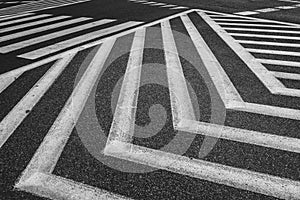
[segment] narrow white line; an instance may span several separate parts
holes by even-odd
[[[224,139],[243,143],[256,145],[275,149],[297,153],[300,153],[300,139],[282,136],[275,135],[261,132],[247,130],[245,129],[236,128],[220,125],[207,123],[198,121],[184,120],[182,124],[178,129],[186,132],[198,134],[207,136],[216,137]]]
[[[1,82],[0,87],[0,93],[4,91],[7,87],[19,77],[22,73],[18,73],[20,74],[16,74],[13,76],[8,76],[10,77],[2,76],[4,77],[0,76],[0,84]]]
[[[180,6],[171,8],[169,9],[188,9],[188,7]]]
[[[283,51],[273,50],[262,49],[258,49],[246,48],[246,50],[252,53],[268,54],[280,55],[295,56],[300,56],[300,52]]]
[[[41,14],[43,15],[38,15],[24,18],[10,21],[6,22],[0,23],[0,26],[4,26],[16,23],[18,23],[31,20],[36,19],[47,17],[52,15],[50,14]]]
[[[161,3],[155,3],[157,4],[152,4],[149,6],[158,6],[165,5],[167,4]]]
[[[32,34],[41,32],[68,25],[84,21],[90,20],[90,18],[82,17],[74,19],[73,19],[57,23],[49,25],[43,26],[36,28],[27,30],[4,36],[0,38],[0,42],[4,42],[5,41],[10,40]],[[26,41],[30,41],[30,43],[35,41],[36,43],[35,37],[34,39],[30,39],[25,41],[20,42],[11,44],[11,45],[1,47],[0,50],[1,53],[6,53],[12,51],[16,49],[21,48],[19,45],[25,45],[26,43]],[[56,32],[51,35],[57,35],[55,34],[59,32]],[[57,37],[61,36],[59,35],[55,36]]]
[[[52,173],[53,170],[68,139],[75,125],[92,89],[94,86],[107,58],[110,53],[113,46],[115,42],[115,39],[107,39],[101,46],[98,50],[96,54],[91,61],[88,67],[73,91],[68,100],[45,137],[42,143],[29,163],[23,173],[23,175],[19,181],[19,185],[26,184],[26,180],[30,178],[33,174],[37,172],[48,173]]]
[[[242,12],[238,12],[233,14],[242,15],[251,15],[258,14],[258,12],[250,11],[246,11]]]
[[[34,14],[35,13],[27,13],[25,14],[17,15],[9,17],[0,17],[0,21],[9,20],[17,18],[25,17],[26,16],[30,16]]]
[[[169,5],[161,6],[163,8],[167,8],[176,6],[178,5],[174,5],[168,4]]]
[[[144,2],[146,3],[141,3],[146,5],[150,4],[154,4],[158,2]]]
[[[57,16],[59,17],[55,17],[43,20],[40,20],[36,22],[32,22],[19,25],[11,27],[0,29],[0,33],[8,32],[11,31],[19,29],[26,28],[32,26],[38,25],[50,22],[57,21],[63,19],[69,18],[72,16]]]
[[[182,14],[181,19],[187,30],[195,46],[197,51],[203,62],[221,98],[225,105],[226,107],[229,102],[234,101],[243,101],[238,92],[232,83],[224,70],[219,63],[214,55],[209,48],[200,34],[187,15],[183,15]]]
[[[140,78],[142,66],[143,53],[145,38],[145,30],[146,29],[142,28],[135,33],[130,52],[130,54],[120,92],[117,105],[115,111],[113,120],[107,141],[108,146],[113,140],[117,140],[127,142],[131,142],[134,131],[135,119],[137,104],[138,96],[139,92]]]
[[[193,159],[183,156],[152,149],[126,143],[115,141],[114,144],[110,145],[111,151],[110,155],[116,157],[138,163],[173,172],[175,173],[187,175],[195,178],[202,179],[220,184],[254,192],[276,197],[286,199],[300,199],[300,182],[265,174],[243,169],[237,168],[197,159]],[[120,146],[125,146],[126,144],[128,151],[122,152],[114,152],[114,149]]]
[[[277,78],[292,80],[300,80],[300,74],[291,73],[287,73],[283,72],[272,71],[273,75]]]
[[[300,1],[286,0],[280,0],[278,1],[288,2],[295,3],[299,3]]]
[[[279,60],[265,59],[255,59],[258,61],[264,64],[271,64],[276,65],[287,66],[296,67],[300,67],[300,62],[286,61]]]
[[[242,40],[236,40],[240,43],[245,44],[263,45],[272,46],[290,47],[295,47],[296,49],[296,47],[300,48],[300,44],[290,43],[284,43],[274,42],[258,41]]]
[[[281,88],[285,86],[273,76],[269,71],[248,52],[238,43],[229,35],[217,24],[206,15],[202,12],[198,12],[198,13],[212,28],[224,41],[243,61],[248,67],[258,78],[271,93],[272,93],[276,92],[279,88]]]
[[[274,8],[264,8],[266,9],[262,9],[254,10],[258,12],[263,12],[263,13],[267,12],[271,12],[278,11],[278,9]]]
[[[176,46],[175,40],[173,35],[169,21],[163,21],[161,24],[162,36],[164,51],[166,63],[168,82],[169,86],[169,90],[171,105],[173,121],[173,126],[176,127],[180,123],[182,119],[186,119],[195,120],[195,115],[192,105],[190,97],[188,91],[184,75]]]
[[[298,4],[296,5],[293,6],[300,7],[300,4]]]
[[[292,34],[300,34],[300,31],[294,31],[286,30],[282,30],[266,29],[261,29],[253,27],[249,28],[238,28],[224,27],[225,30],[241,31],[256,32],[265,32],[276,33],[280,33],[285,34],[283,33]]]
[[[213,17],[213,20],[217,22],[222,21],[231,21],[227,23],[236,22],[258,22],[254,20],[244,19],[228,19],[220,18],[214,19]]]
[[[31,110],[44,94],[53,83],[59,75],[67,65],[72,59],[74,55],[69,55],[56,62],[46,73],[30,90],[17,104],[5,117],[0,123],[0,147],[2,146],[15,130],[21,123],[30,112],[25,112]]]
[[[242,33],[227,33],[230,34],[232,36],[247,37],[263,38],[268,38],[279,39],[294,40],[300,40],[300,37],[284,36],[272,35],[268,35],[247,33],[248,34]]]
[[[58,43],[42,48],[17,56],[20,57],[30,59],[34,59],[62,50],[75,45],[94,39],[125,29],[142,23],[144,22],[138,22],[130,21],[115,26],[103,29],[93,32],[86,34],[67,40]]]
[[[228,26],[239,26],[239,27],[243,26],[258,27],[264,27],[279,28],[283,28],[292,29],[294,28],[299,29],[299,27],[294,27],[286,25],[275,25],[265,24],[261,24],[249,23],[251,22],[247,23],[226,23],[222,22],[217,24],[225,26],[227,25]]]
[[[275,8],[284,9],[294,9],[296,7],[292,6],[280,6]]]

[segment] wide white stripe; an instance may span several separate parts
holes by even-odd
[[[295,56],[300,56],[300,52],[283,51],[275,50],[259,49],[258,49],[246,48],[246,50],[252,53],[268,54],[280,55]]]
[[[51,14],[41,14],[43,15],[39,15],[23,18],[19,19],[5,22],[0,23],[0,26],[4,26],[16,23],[18,23],[31,20],[42,18],[51,16]]]
[[[252,22],[246,23],[228,23],[222,22],[217,24],[225,26],[227,25],[228,26],[236,26],[240,27],[243,26],[258,27],[264,27],[279,28],[295,29],[299,29],[299,27],[295,27],[286,25],[278,25],[264,24],[250,23]]]
[[[107,145],[114,140],[117,140],[127,142],[131,142],[134,133],[135,117],[136,113],[137,103],[139,92],[140,78],[142,67],[143,52],[145,39],[145,29],[143,28],[136,32],[133,40],[128,61],[126,70],[122,84],[119,96],[117,105],[115,111],[113,120],[107,141]]]
[[[161,7],[165,8],[177,6],[175,5],[167,4],[169,5],[161,6]]]
[[[53,124],[51,128],[44,139],[43,142],[36,152],[32,159],[24,171],[19,183],[21,185],[36,172],[50,173],[52,172],[69,137],[75,125],[92,89],[94,86],[108,56],[115,42],[115,39],[109,39],[101,45],[96,54],[91,61],[88,67],[84,73],[80,80],[74,89],[68,100]]]
[[[0,93],[5,90],[8,86],[16,80],[22,73],[18,73],[20,74],[16,74],[13,76],[0,76]]]
[[[91,18],[81,17],[83,18],[78,18],[65,21],[53,24],[31,29],[24,31],[18,32],[14,34],[7,35],[0,38],[0,42],[1,42],[14,39],[25,36],[41,32],[68,25],[88,20]],[[36,42],[38,41],[34,38],[35,39],[31,39],[23,41],[18,43],[14,43],[10,45],[1,47],[0,50],[1,53],[6,53],[22,47],[22,45],[25,45],[29,43],[32,44],[32,42],[38,43]],[[53,36],[59,37],[59,35],[55,34],[60,32],[56,32],[51,34]],[[38,39],[44,37],[42,36],[38,37],[36,38]],[[50,35],[49,33],[47,36]]]
[[[255,22],[255,20],[243,19],[231,19],[217,18],[213,18],[213,20],[217,22],[222,21],[231,21],[227,23],[236,22]]]
[[[296,153],[300,153],[300,139],[276,135],[260,132],[237,128],[230,127],[216,124],[212,124],[198,121],[184,120],[182,124],[178,129],[184,131],[191,133],[220,138],[233,141],[261,146],[280,150],[293,152]]]
[[[149,6],[158,6],[165,5],[167,4],[161,3],[155,3],[157,4],[152,4]]]
[[[34,59],[59,51],[78,44],[107,35],[136,25],[143,23],[141,22],[127,22],[122,24],[121,24],[111,27],[103,29],[80,36],[67,40],[58,43],[42,48],[17,56],[20,57],[30,59]]]
[[[9,20],[17,18],[19,18],[32,15],[35,13],[25,13],[27,14],[18,15],[7,17],[0,17],[0,21]]]
[[[176,6],[178,7],[169,8],[172,9],[188,9],[188,7],[180,6]]]
[[[273,42],[260,41],[242,40],[236,40],[240,43],[245,44],[263,45],[274,46],[289,47],[291,47],[300,48],[300,44],[291,43],[287,43]]]
[[[27,23],[19,25],[6,28],[0,29],[0,33],[2,33],[15,30],[25,28],[32,26],[38,25],[51,22],[56,21],[63,19],[69,18],[72,16],[57,16],[59,17],[48,18],[50,19],[41,20],[34,22]]]
[[[291,80],[300,80],[300,74],[291,73],[287,73],[283,72],[272,71],[273,75],[278,78],[286,79]]]
[[[278,9],[274,8],[264,8],[266,9],[262,9],[254,10],[258,12],[264,12],[262,13],[269,12],[278,11]]]
[[[233,14],[242,15],[249,15],[258,14],[258,12],[252,11],[246,11],[242,12],[238,12]]]
[[[252,27],[250,28],[238,28],[224,27],[225,30],[239,31],[256,32],[265,32],[276,33],[280,33],[285,34],[283,33],[292,34],[300,34],[300,31],[283,30],[274,30],[273,28],[271,29],[261,29]]]
[[[280,6],[275,8],[284,9],[294,9],[296,7],[292,6]]]
[[[300,67],[300,62],[288,61],[279,60],[265,59],[255,59],[258,61],[265,64],[271,64],[275,65],[288,66],[296,67]]]
[[[17,104],[5,117],[0,123],[0,148],[15,130],[29,113],[25,111],[30,111],[40,99],[52,84],[67,65],[72,59],[74,55],[70,55],[65,57],[55,63],[46,73],[31,89]]]
[[[300,40],[300,37],[285,36],[271,35],[256,34],[252,33],[254,34],[250,33],[247,34],[243,33],[227,33],[233,36],[246,37],[264,38],[280,39],[293,40]]]
[[[171,28],[169,21],[163,21],[161,24],[162,36],[164,51],[166,63],[168,82],[169,86],[169,90],[171,105],[173,121],[174,128],[182,121],[180,120],[186,119],[195,120],[195,114],[192,105],[190,97],[188,91],[186,83],[178,53],[174,37]]]
[[[265,174],[243,169],[228,166],[197,159],[192,159],[188,157],[182,156],[161,151],[121,142],[116,141],[108,147],[109,155],[134,162],[177,173],[187,175],[195,178],[202,179],[213,182],[241,189],[276,197],[286,199],[300,199],[300,182]],[[116,149],[120,146],[124,146],[127,151],[117,152]]]

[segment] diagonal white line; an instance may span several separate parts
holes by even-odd
[[[291,73],[287,73],[283,72],[272,71],[273,75],[278,78],[292,80],[300,80],[300,74]]]
[[[242,40],[236,40],[240,43],[245,44],[263,45],[274,46],[289,47],[291,47],[300,48],[300,44],[291,43],[287,43],[273,42],[260,41]]]
[[[43,15],[39,15],[23,18],[19,19],[6,22],[4,22],[0,23],[0,26],[4,26],[16,23],[18,23],[31,20],[36,19],[47,17],[52,15],[48,14],[41,14]]]
[[[270,38],[279,39],[294,40],[300,40],[300,37],[286,36],[270,35],[257,34],[247,33],[249,34],[241,33],[227,33],[230,34],[232,36],[247,37],[263,38]]]
[[[283,33],[292,34],[300,34],[300,31],[296,31],[284,30],[266,29],[260,29],[252,27],[250,28],[236,28],[224,27],[225,30],[237,31],[241,31],[256,32],[265,32],[276,33],[280,33],[285,34]]]
[[[246,50],[252,53],[268,54],[280,55],[295,56],[300,56],[300,52],[283,51],[275,50],[259,49],[258,49],[246,48]]]
[[[19,18],[32,15],[35,13],[27,13],[25,14],[12,16],[10,17],[0,17],[0,21],[9,20],[17,18]]]
[[[228,23],[222,22],[217,24],[221,25],[224,26],[224,25],[231,26],[236,26],[240,27],[243,26],[258,27],[264,27],[279,28],[295,29],[299,29],[299,27],[295,27],[286,25],[276,25],[264,24],[250,23],[252,22],[246,23]]]

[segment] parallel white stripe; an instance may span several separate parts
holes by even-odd
[[[165,5],[167,4],[161,3],[155,3],[157,4],[152,4],[149,6],[158,6]]]
[[[1,17],[0,15],[0,21],[9,20],[22,17],[33,15],[35,13],[27,13],[25,14],[17,15],[9,17]]]
[[[300,52],[283,51],[275,50],[259,49],[258,49],[246,48],[246,50],[252,53],[268,54],[280,55],[295,56],[300,56]]]
[[[169,8],[172,9],[188,9],[188,7],[180,6],[176,6],[178,7]]]
[[[179,128],[178,126],[178,130],[186,131],[186,132],[198,134],[208,136],[220,138],[233,141],[249,144],[252,144],[265,147],[286,151],[288,151],[296,153],[300,153],[300,139],[282,136],[275,135],[261,132],[247,130],[245,129],[235,128],[221,125],[202,122],[198,121],[185,120]]]
[[[50,14],[41,14],[43,15],[38,15],[30,17],[28,17],[20,19],[9,21],[1,23],[0,22],[0,26],[4,26],[16,23],[27,21],[35,19],[37,19],[47,17],[52,15]]]
[[[8,76],[10,77],[4,76],[0,76],[0,93],[5,90],[8,86],[16,80],[22,73],[18,73],[20,74],[16,74],[13,76]]]
[[[250,33],[246,34],[242,33],[227,33],[233,36],[248,37],[264,38],[270,38],[279,39],[294,40],[300,40],[300,37],[286,36],[270,35],[256,34],[252,33],[254,34]]]
[[[265,64],[267,64],[280,65],[285,66],[300,67],[300,62],[288,61],[277,60],[267,59],[255,59],[258,61]]]
[[[227,26],[225,25],[230,26],[243,26],[258,27],[264,27],[279,28],[297,29],[299,29],[299,27],[295,27],[286,25],[277,25],[265,24],[249,23],[251,22],[247,23],[227,23],[221,22],[223,23],[217,23],[220,25]]]
[[[300,74],[291,73],[287,73],[283,72],[272,71],[273,75],[278,78],[292,80],[300,80]]]
[[[225,34],[223,29],[206,15],[205,14],[201,12],[197,12],[212,28],[224,41],[243,61],[247,66],[260,80],[271,93],[274,93],[278,91],[278,88],[283,88],[284,86],[281,82],[276,79],[269,71],[248,52],[240,44],[235,41],[235,39],[225,32]]]
[[[158,2],[144,2],[146,3],[141,3],[146,5],[149,4],[154,4]]]
[[[226,107],[230,101],[238,101],[242,102],[243,101],[241,97],[224,70],[210,49],[207,45],[195,26],[194,26],[192,22],[188,17],[187,15],[183,15],[182,14],[181,19],[189,34],[195,46],[197,51],[207,70],[220,96]]]
[[[245,44],[263,45],[272,46],[290,47],[299,47],[300,49],[300,44],[291,43],[287,43],[271,42],[261,41],[241,40],[236,40],[240,43]]]
[[[177,5],[173,5],[169,4],[170,5],[160,6],[164,8],[173,7]]]
[[[242,15],[249,15],[258,14],[258,12],[252,11],[246,11],[242,12],[238,12],[233,14]]]
[[[136,32],[133,40],[128,62],[126,70],[122,84],[119,96],[118,101],[114,114],[113,120],[109,134],[106,145],[109,145],[110,141],[117,140],[127,142],[131,142],[134,131],[135,119],[136,113],[137,103],[139,92],[140,78],[142,67],[142,63],[144,46],[146,29],[142,28]]]
[[[169,88],[169,92],[171,104],[172,114],[174,128],[180,123],[182,119],[187,119],[194,120],[196,119],[187,87],[184,75],[178,53],[174,37],[171,28],[169,21],[166,20],[161,23],[162,37],[165,57],[166,63],[167,73]]]
[[[278,11],[278,9],[274,8],[267,8],[263,9],[259,9],[254,11],[261,12],[269,12]]]
[[[57,21],[63,19],[69,18],[72,16],[57,16],[59,17],[48,18],[50,19],[41,20],[34,22],[27,23],[11,27],[0,29],[0,33],[2,33],[15,30],[25,28],[32,26],[38,25],[50,22]]]
[[[45,31],[63,26],[64,26],[80,22],[88,20],[90,20],[90,18],[82,17],[74,19],[73,19],[57,23],[40,27],[19,32],[1,37],[0,40],[0,42],[4,42],[5,41],[10,40],[28,35]],[[10,45],[1,47],[0,49],[0,53],[6,53],[14,50],[20,48],[19,44],[20,45],[24,45],[28,42],[25,41],[29,41],[29,43],[36,41],[34,38],[33,39],[22,41],[23,42],[14,43]],[[55,34],[59,32],[56,32],[51,34],[56,35],[56,37],[58,37],[60,36]]]
[[[46,73],[31,89],[17,104],[5,117],[0,123],[0,147],[2,146],[15,130],[21,123],[29,113],[25,112],[28,110],[30,111],[53,83],[59,75],[67,65],[72,59],[74,55],[70,55],[65,57],[55,63]]]
[[[275,8],[284,9],[294,9],[296,7],[292,6],[280,6]]]
[[[197,159],[193,159],[183,156],[169,153],[122,142],[115,141],[114,143],[109,146],[109,155],[134,162],[177,173],[182,174],[196,178],[201,179],[241,189],[276,197],[286,199],[300,199],[300,182],[265,174],[243,169],[237,168]],[[123,146],[126,151],[119,151],[114,150],[121,146]]]
[[[300,31],[296,31],[284,30],[278,30],[270,29],[266,29],[252,28],[254,27],[248,28],[238,28],[224,27],[225,30],[241,31],[256,32],[265,32],[276,33],[280,33],[284,34],[285,33],[296,34],[300,34]]]
[[[219,21],[231,21],[227,23],[236,22],[258,22],[256,20],[242,19],[237,18],[239,19],[230,19],[218,18],[214,18],[213,17],[214,21],[218,22]]]
[[[111,27],[103,29],[86,34],[67,40],[58,43],[42,48],[17,56],[20,57],[30,59],[34,59],[59,51],[78,44],[98,38],[121,30],[143,23],[144,22],[138,22],[131,21]]]
[[[93,88],[109,54],[115,42],[115,39],[108,39],[102,44],[91,61],[88,67],[85,71],[80,80],[74,89],[68,100],[58,116],[38,149],[30,162],[25,169],[21,178],[18,184],[22,185],[29,178],[37,172],[51,173],[53,170],[68,139],[72,131],[87,100],[89,95]]]

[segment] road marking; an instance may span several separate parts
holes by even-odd
[[[6,28],[0,29],[0,33],[2,33],[11,31],[15,30],[29,27],[42,24],[50,22],[57,21],[63,19],[69,18],[72,16],[57,16],[59,17],[55,17],[43,20],[40,20],[36,22],[32,22],[19,25]]]
[[[176,6],[178,5],[174,5],[170,4],[169,5],[161,6],[163,8],[167,8]]]
[[[246,33],[248,34],[242,33],[228,33],[232,36],[247,37],[265,38],[281,39],[292,40],[300,40],[300,37],[286,36],[270,35],[255,34],[251,33]]]
[[[180,6],[176,6],[178,7],[169,8],[172,9],[188,9],[188,7]]]
[[[287,43],[273,42],[259,41],[243,40],[237,40],[237,42],[244,44],[248,44],[261,45],[274,46],[289,47],[299,47],[300,49],[300,44],[291,43]]]
[[[265,29],[261,29],[252,27],[250,28],[236,28],[224,27],[225,30],[238,31],[242,31],[257,32],[263,32],[278,33],[296,34],[300,34],[300,31],[296,31],[284,30],[279,30],[269,29],[271,30]]]
[[[144,28],[142,28],[135,33],[131,48],[126,70],[122,84],[119,96],[118,101],[114,114],[113,122],[112,122],[107,141],[106,146],[110,144],[113,140],[117,140],[127,142],[131,142],[134,132],[135,120],[139,91],[140,79],[142,67],[143,52],[144,48],[145,36],[146,32]]]
[[[138,25],[144,22],[141,22],[130,21],[115,26],[103,29],[86,34],[67,40],[42,48],[17,56],[20,57],[30,59],[35,59],[40,57],[45,56],[51,53],[55,53],[56,52],[67,48],[78,44],[92,40],[115,32],[120,31],[124,29],[130,28],[137,25]]]
[[[149,5],[151,6],[156,6],[167,5],[164,3],[158,3],[154,4]]]
[[[148,148],[118,141],[114,141],[114,143],[109,146],[110,155],[116,157],[138,163],[169,171],[212,182],[250,191],[276,197],[287,199],[298,199],[300,196],[300,182],[293,181],[288,179],[278,177],[238,168],[228,166],[206,161],[197,159],[192,159],[188,157],[182,156]],[[127,151],[118,152],[116,151],[119,146],[125,146]]]
[[[0,21],[9,20],[17,18],[19,18],[32,15],[35,13],[27,13],[25,14],[17,15],[9,17],[1,17],[0,15]]]
[[[277,60],[267,59],[255,59],[258,61],[264,64],[280,65],[284,66],[299,67],[300,67],[300,62],[288,61]]]
[[[264,13],[265,12],[271,12],[278,11],[278,9],[274,8],[267,8],[263,9],[259,9],[255,11],[262,12]]]
[[[56,28],[84,21],[90,20],[90,18],[82,17],[65,21],[49,25],[27,30],[4,36],[0,38],[0,42],[6,41],[25,36],[37,33]],[[1,53],[5,53],[24,47],[24,45],[33,44],[32,42],[38,43],[35,39],[35,38],[12,44],[7,46],[1,47],[0,46],[0,51]],[[47,39],[51,36],[52,37],[58,37],[61,35],[56,35],[60,32],[63,33],[63,31],[59,31],[59,32],[51,33],[46,36],[50,36],[46,38],[44,36],[36,37],[39,38],[43,38]],[[76,28],[80,30],[77,25],[77,27],[68,29],[64,30],[65,31],[69,30],[73,30]],[[92,26],[91,22],[90,25]]]
[[[299,27],[293,27],[285,25],[277,25],[261,24],[257,24],[249,22],[250,23],[227,23],[221,22],[223,23],[217,23],[220,25],[236,26],[240,26],[239,27],[243,26],[258,27],[265,27],[280,28],[285,28],[292,29],[294,28],[299,29]]]
[[[222,18],[218,19],[219,18],[213,20],[217,22],[220,21],[230,21],[230,23],[233,22],[256,22],[256,20],[242,19],[226,19]]]
[[[268,54],[281,55],[294,56],[298,56],[296,57],[300,56],[300,52],[283,51],[275,50],[259,49],[258,49],[246,48],[246,50],[252,53]]]
[[[15,130],[21,123],[29,113],[26,111],[30,111],[45,93],[48,89],[53,83],[59,75],[72,59],[74,55],[70,55],[65,57],[55,63],[46,73],[31,89],[17,104],[5,117],[0,123],[0,148],[2,146]]]
[[[0,76],[0,83],[1,81],[0,88],[0,93],[1,93],[12,83],[23,73],[18,73],[20,74],[15,74],[15,76]]]
[[[242,12],[238,12],[233,14],[242,15],[249,15],[258,14],[258,12],[250,11],[246,11]]]
[[[285,9],[283,10],[288,9],[293,9],[297,7],[291,6],[278,6],[280,7],[275,7],[279,9]]]
[[[292,80],[300,80],[300,74],[291,73],[287,73],[283,72],[272,71],[273,75],[278,78]]]
[[[51,16],[51,14],[41,14],[43,15],[39,15],[23,18],[19,19],[5,22],[1,23],[0,22],[0,26],[4,26],[16,23],[18,23],[31,20],[36,19],[47,17]]]

